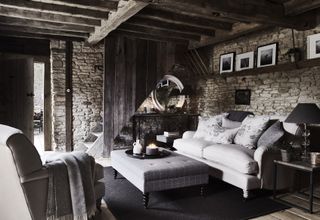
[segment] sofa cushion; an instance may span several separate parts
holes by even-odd
[[[189,139],[176,139],[173,144],[173,147],[179,151],[180,151],[187,154],[198,157],[202,157],[204,148],[213,144],[212,142],[207,141],[203,139],[191,138],[187,138]]]
[[[221,125],[222,123],[222,118],[226,116],[226,113],[214,116],[212,116],[207,118],[203,117],[199,117],[198,127],[197,128],[196,132],[194,136],[194,138],[205,138],[209,136],[208,132],[211,128],[212,130],[212,126],[217,125]]]
[[[279,120],[272,125],[262,134],[257,143],[257,147],[266,146],[264,147],[269,147],[273,145],[281,139],[285,133]]]
[[[243,121],[241,126],[239,130],[234,139],[234,143],[237,144],[242,145],[250,149],[254,149],[256,148],[256,144],[259,138],[267,126],[270,118],[267,116],[256,116],[248,115],[244,121]]]
[[[233,121],[225,117],[223,117],[222,120],[222,127],[232,129],[232,128],[236,128],[240,127],[242,123],[237,121]]]
[[[206,140],[215,143],[227,144],[231,144],[232,143],[235,136],[239,129],[240,128],[228,129],[218,125],[214,125],[213,128],[208,131],[209,135],[209,136],[204,139]]]
[[[254,150],[249,149],[243,146],[234,144],[215,144],[204,148],[203,153],[203,157],[209,161],[215,162],[223,165],[238,171],[245,174],[254,174],[258,173],[258,164],[253,158]]]
[[[241,122],[249,115],[255,115],[251,112],[245,111],[229,111],[228,114],[227,118],[230,120],[235,121]]]

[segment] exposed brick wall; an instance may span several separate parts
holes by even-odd
[[[102,121],[101,117],[103,97],[103,72],[102,68],[103,62],[103,45],[100,44],[96,46],[92,47],[85,46],[84,43],[74,42],[73,45],[73,114],[73,141],[75,146],[86,138],[87,135],[91,128],[97,124],[95,123]],[[65,141],[66,137],[65,130],[65,41],[51,41],[52,83],[52,96],[53,136],[53,149],[65,150]]]
[[[232,109],[252,111],[257,114],[280,115],[286,115],[295,107],[298,102],[314,102],[320,105],[320,67],[307,68],[288,71],[274,72],[248,76],[229,77],[225,79],[219,77],[207,80],[199,79],[196,84],[197,90],[197,95],[191,99],[191,108],[196,111],[202,114],[214,114]],[[236,54],[252,51],[256,52],[258,46],[275,42],[279,42],[278,59],[279,64],[289,62],[286,53],[292,45],[291,29],[286,29],[276,28],[272,30],[269,30],[245,36],[235,40],[216,45],[212,49],[213,53],[212,64],[214,74],[219,74],[219,63],[220,55],[229,52],[236,52]],[[320,33],[320,27],[311,30],[299,32],[295,31],[296,47],[302,48],[304,52],[304,59],[306,56],[306,46],[307,36],[316,33]],[[251,105],[235,105],[235,89],[251,89]]]

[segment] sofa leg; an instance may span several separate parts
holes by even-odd
[[[114,179],[117,179],[118,171],[114,169],[113,168],[114,174]]]
[[[149,193],[143,193],[143,204],[145,209],[147,209],[149,200]]]
[[[249,190],[247,190],[243,189],[243,197],[244,199],[248,199],[249,197]]]

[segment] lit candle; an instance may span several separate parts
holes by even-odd
[[[159,151],[157,146],[156,145],[152,143],[153,144],[148,145],[146,148],[146,154],[149,155],[157,155]]]

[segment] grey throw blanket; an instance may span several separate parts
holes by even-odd
[[[93,177],[95,161],[85,153],[77,152],[73,152],[71,153],[59,153],[51,155],[46,159],[48,163],[46,165],[49,170],[48,204],[47,211],[47,220],[65,220],[69,219],[80,220],[86,220],[94,215],[96,208]]]

